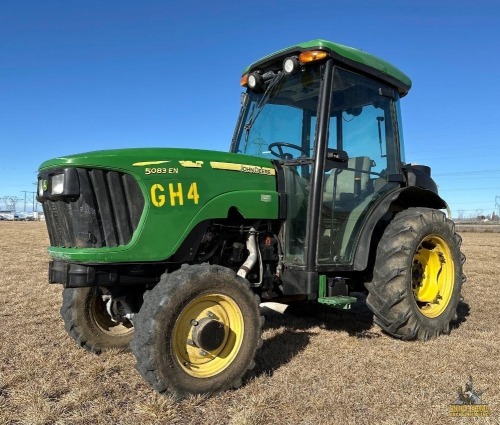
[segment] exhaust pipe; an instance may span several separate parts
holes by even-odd
[[[246,247],[249,252],[249,255],[246,260],[240,268],[236,274],[246,279],[248,272],[252,269],[256,262],[258,257],[258,250],[255,236],[256,230],[252,227],[249,231],[246,243]]]

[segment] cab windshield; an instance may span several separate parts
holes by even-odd
[[[249,90],[243,97],[243,109],[232,150],[233,152],[273,159],[279,159],[313,158],[314,135],[320,84],[320,69],[311,67],[302,71],[291,75],[282,73],[274,77],[269,84],[269,88],[266,93],[256,94]]]

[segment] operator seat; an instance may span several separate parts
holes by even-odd
[[[365,194],[371,191],[371,186],[370,173],[372,164],[372,160],[366,156],[348,158],[347,168],[334,168],[327,179],[323,196],[323,203],[332,209],[334,203],[336,209],[347,210],[351,210],[357,203],[363,199]]]

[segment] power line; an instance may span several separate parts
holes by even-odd
[[[418,161],[422,162],[426,162],[430,160],[434,160],[439,159],[432,152],[433,156],[431,157],[423,156],[417,156],[419,155],[409,157],[408,159],[411,159],[413,163],[414,162],[418,160]],[[463,159],[466,154],[458,155],[451,155],[445,154],[442,158],[447,160],[452,159]],[[474,158],[483,157],[491,157],[496,155],[500,152],[492,152],[490,151],[489,153],[479,154],[474,153]],[[454,148],[453,150],[454,154],[456,151]],[[470,155],[470,152],[466,153]],[[430,151],[429,154],[431,154]],[[407,156],[406,154],[405,157]]]
[[[480,204],[484,205],[489,203],[491,201],[473,201],[471,202],[453,202],[453,205],[467,205],[476,204]]]
[[[454,153],[461,152],[470,154],[470,148],[466,147],[458,146],[453,146],[452,148],[448,147],[437,148],[433,146],[432,149],[432,153],[438,152],[448,152],[453,151]],[[485,145],[478,144],[474,144],[474,150],[476,151],[486,149],[491,152],[491,148],[500,148],[496,142],[495,144],[483,144]],[[405,149],[406,153],[411,155],[418,154],[416,155],[423,154],[427,154],[431,153],[429,150],[424,150],[426,151],[420,150],[416,151],[409,147]],[[414,143],[422,144],[422,139]],[[411,145],[414,146],[415,144]]]
[[[478,174],[500,173],[500,169],[484,169],[480,170],[468,170],[467,173],[470,176],[474,177]],[[439,176],[456,176],[454,175],[462,176],[464,173],[464,171],[459,171],[455,172],[437,173],[432,173],[433,178],[434,177]],[[470,178],[472,177],[467,177]]]
[[[439,187],[439,191],[462,191],[481,190],[500,190],[500,187],[496,186],[498,187],[492,187],[466,188],[444,189],[446,188]]]

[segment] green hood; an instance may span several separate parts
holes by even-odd
[[[132,149],[97,151],[51,159],[41,164],[39,171],[45,174],[66,168],[95,169],[114,171],[131,175],[137,182],[144,198],[144,207],[139,224],[129,243],[115,247],[89,248],[63,247],[51,246],[49,252],[53,258],[70,261],[96,263],[104,262],[151,261],[167,261],[176,251],[196,225],[207,220],[226,218],[231,209],[235,209],[246,219],[274,219],[278,217],[278,194],[276,190],[276,178],[274,166],[270,160],[257,157],[215,151],[165,148]],[[66,202],[53,200],[44,202]]]

